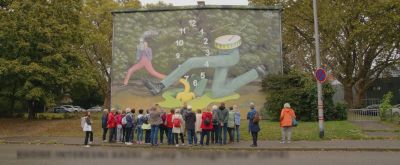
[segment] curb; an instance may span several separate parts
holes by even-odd
[[[174,150],[190,150],[207,151],[211,150],[216,151],[357,151],[380,152],[400,152],[400,148],[354,148],[348,147],[350,148],[340,147],[309,147],[305,148],[299,147],[281,147],[263,148],[241,147],[230,147],[226,148],[222,147],[212,147],[214,146],[202,147],[200,146],[195,148],[186,146],[177,148],[178,147],[166,146],[157,146],[159,147],[146,146],[130,145],[132,146],[123,145],[101,144],[93,144],[90,146],[97,147],[106,147],[121,148],[144,149],[149,149],[151,150],[155,149]],[[40,145],[54,145],[75,146],[82,146],[82,144],[74,144],[52,143],[29,142],[12,141],[4,141],[0,144],[17,144]]]

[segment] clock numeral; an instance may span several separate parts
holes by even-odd
[[[207,60],[206,63],[204,65],[205,67],[209,67],[209,62]]]
[[[201,35],[204,35],[204,30],[203,27],[200,31]]]
[[[190,76],[188,75],[183,76],[185,77],[186,81],[187,81]]]
[[[203,42],[204,40],[203,44],[206,45],[208,44],[208,38],[203,38]]]
[[[176,53],[176,57],[178,60],[181,56],[181,54],[180,53]]]
[[[197,84],[197,80],[194,80],[193,82],[193,86],[195,86],[196,88]]]
[[[205,77],[205,72],[201,72],[200,75],[200,76],[203,80]]]
[[[177,40],[176,43],[177,46],[183,46],[184,42],[183,40]]]
[[[210,50],[208,49],[205,50],[206,54],[204,55],[209,56],[210,56]]]
[[[196,23],[197,23],[196,20],[189,20],[189,23],[191,27],[196,27],[197,26]]]
[[[185,34],[186,32],[186,28],[180,28],[181,35]]]

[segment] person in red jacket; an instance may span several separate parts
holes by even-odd
[[[115,138],[116,125],[116,121],[114,116],[115,112],[115,110],[113,107],[108,115],[107,126],[107,128],[110,130],[109,135],[109,143],[113,142],[115,141],[114,136]]]
[[[168,145],[174,145],[173,138],[174,140],[172,131],[173,127],[172,116],[174,115],[175,111],[174,109],[171,109],[169,114],[166,115],[165,127],[167,128],[167,135],[168,141]]]
[[[201,126],[202,132],[201,134],[200,145],[203,145],[204,136],[207,136],[206,143],[206,145],[209,145],[210,137],[210,131],[213,130],[212,118],[212,114],[210,109],[207,109],[207,111],[202,113],[202,119]]]

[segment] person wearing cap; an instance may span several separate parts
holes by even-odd
[[[250,146],[251,147],[257,147],[258,132],[260,131],[259,122],[254,119],[259,118],[259,112],[256,111],[254,103],[250,103],[250,110],[247,115],[247,118],[249,122],[249,129],[248,129],[252,136],[253,145],[252,143]]]
[[[132,145],[133,140],[133,131],[132,131],[134,127],[134,115],[135,109],[126,108],[126,112],[127,112],[125,116],[126,123],[125,126],[125,134],[124,136],[125,140],[124,140],[126,145]]]
[[[195,132],[195,130],[196,116],[194,112],[192,112],[192,108],[189,104],[188,106],[188,110],[186,114],[184,119],[185,121],[185,126],[187,130],[188,143],[190,147],[191,144],[197,145],[197,138]]]
[[[104,109],[102,115],[101,122],[102,120],[102,130],[103,128],[102,138],[103,142],[107,142],[106,137],[108,129],[107,127],[108,115],[108,109]]]
[[[173,135],[175,139],[176,148],[177,147],[179,147],[179,145],[178,137],[179,135],[182,143],[182,145],[184,145],[184,141],[182,125],[183,121],[184,121],[182,117],[181,113],[179,109],[177,109],[176,108],[175,113],[172,117],[173,129],[172,128]],[[180,125],[177,125],[178,124]]]
[[[285,107],[281,110],[280,121],[280,125],[281,129],[282,139],[280,143],[284,144],[286,139],[287,139],[287,143],[291,143],[292,124],[292,120],[296,118],[296,116],[293,109],[291,107],[289,103],[285,103],[284,106]]]

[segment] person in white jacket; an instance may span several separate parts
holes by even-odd
[[[177,109],[176,108],[175,113],[172,117],[173,127],[172,132],[175,139],[176,148],[177,147],[179,146],[178,137],[179,135],[183,146],[184,144],[184,139],[183,134],[184,130],[183,129],[183,119],[179,109]]]
[[[198,108],[196,115],[195,131],[196,133],[197,139],[199,139],[202,137],[200,136],[202,131],[201,127],[202,119],[202,111],[199,109]]]
[[[84,132],[85,132],[84,147],[90,147],[90,145],[93,141],[92,123],[92,122],[90,118],[90,112],[87,112],[84,117],[81,118],[81,126]],[[90,142],[89,140],[90,138]]]

